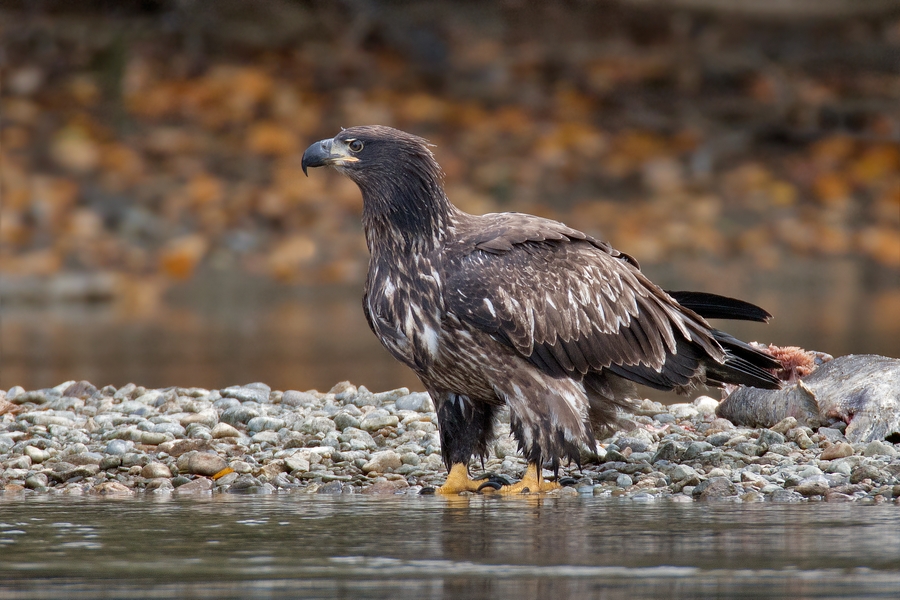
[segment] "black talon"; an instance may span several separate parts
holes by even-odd
[[[436,488],[432,487],[424,487],[420,490],[419,494],[422,495],[435,495],[436,493]]]
[[[498,474],[492,473],[486,473],[473,479],[478,480],[486,480],[492,483],[500,484],[498,485],[502,486],[508,486],[514,484],[506,476]]]
[[[492,480],[488,480],[490,481],[486,481],[477,488],[477,491],[480,492],[486,488],[490,488],[496,491],[498,491],[504,486],[499,482]]]
[[[563,477],[558,479],[559,484],[564,487],[571,487],[577,485],[577,479],[570,477]]]

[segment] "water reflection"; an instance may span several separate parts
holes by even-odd
[[[468,498],[279,496],[275,497],[217,497],[203,501],[95,500],[63,498],[4,502],[0,507],[0,573],[3,577],[0,598],[174,597],[469,598],[552,598],[578,595],[609,598],[819,597],[889,598],[900,588],[900,515],[893,506],[807,505],[763,505],[638,503],[589,498]]]
[[[121,385],[133,381],[147,387],[186,386],[217,387],[262,380],[276,389],[326,389],[346,378],[377,391],[403,386],[421,390],[420,382],[381,347],[365,323],[360,304],[361,284],[344,288],[301,289],[277,285],[270,281],[227,273],[210,274],[170,289],[165,302],[155,310],[138,310],[119,304],[95,306],[52,305],[34,308],[5,305],[0,323],[0,389],[20,384],[29,389],[51,386],[70,379],[87,379],[98,385]],[[739,337],[789,345],[798,345],[838,355],[852,353],[900,354],[900,273],[869,264],[838,261],[798,261],[780,266],[774,271],[763,271],[753,265],[679,261],[673,268],[646,267],[652,279],[669,289],[698,289],[736,296],[762,305],[776,316],[771,324],[728,323],[728,330]]]

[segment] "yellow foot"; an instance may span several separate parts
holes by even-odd
[[[457,463],[452,466],[445,484],[435,489],[435,493],[446,495],[456,495],[462,492],[478,492],[483,481],[469,479],[467,466],[462,463]]]
[[[463,492],[513,494],[545,493],[559,489],[566,485],[575,484],[571,478],[564,478],[559,481],[547,481],[543,479],[540,468],[536,464],[530,463],[522,480],[514,484],[501,484],[498,479],[502,481],[505,478],[489,477],[476,480],[469,478],[467,466],[461,463],[457,463],[452,466],[445,484],[437,488],[426,488],[422,490],[423,494],[457,495]]]
[[[557,482],[544,480],[539,466],[533,463],[529,463],[525,475],[518,483],[499,486],[495,483],[492,485],[485,485],[481,491],[488,492],[495,491],[502,494],[514,494],[543,493],[559,489],[563,486]]]

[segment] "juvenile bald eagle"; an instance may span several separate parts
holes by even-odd
[[[441,169],[424,139],[385,126],[362,126],[342,130],[336,137],[314,143],[303,153],[302,168],[330,165],[359,185],[363,199],[363,222],[370,258],[363,305],[369,326],[392,355],[415,371],[436,404],[443,458],[450,475],[438,492],[478,491],[486,484],[468,478],[469,459],[487,455],[499,407],[509,406],[511,429],[529,466],[522,480],[502,491],[546,491],[560,484],[542,479],[544,461],[557,471],[560,459],[579,460],[581,446],[595,447],[595,433],[614,423],[619,408],[628,408],[635,382],[662,390],[683,391],[695,385],[742,384],[765,388],[779,387],[776,378],[763,369],[780,367],[775,359],[710,326],[702,315],[765,321],[770,315],[753,305],[709,294],[663,291],[643,275],[636,260],[605,243],[556,221],[518,213],[470,215],[452,205],[444,192]]]

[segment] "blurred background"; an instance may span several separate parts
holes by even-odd
[[[0,1],[0,387],[44,388],[71,379],[117,385],[220,387],[261,380],[278,389],[327,389],[344,378],[376,390],[422,385],[382,349],[363,320],[360,299],[367,261],[357,187],[331,171],[300,172],[301,153],[309,144],[351,125],[381,123],[405,129],[433,141],[451,200],[468,212],[525,211],[564,221],[636,256],[650,277],[668,289],[696,289],[740,297],[762,305],[776,316],[771,325],[737,324],[726,328],[744,338],[830,352],[900,355],[900,3],[894,0],[626,0],[408,2],[379,0],[237,2],[239,1]]]

